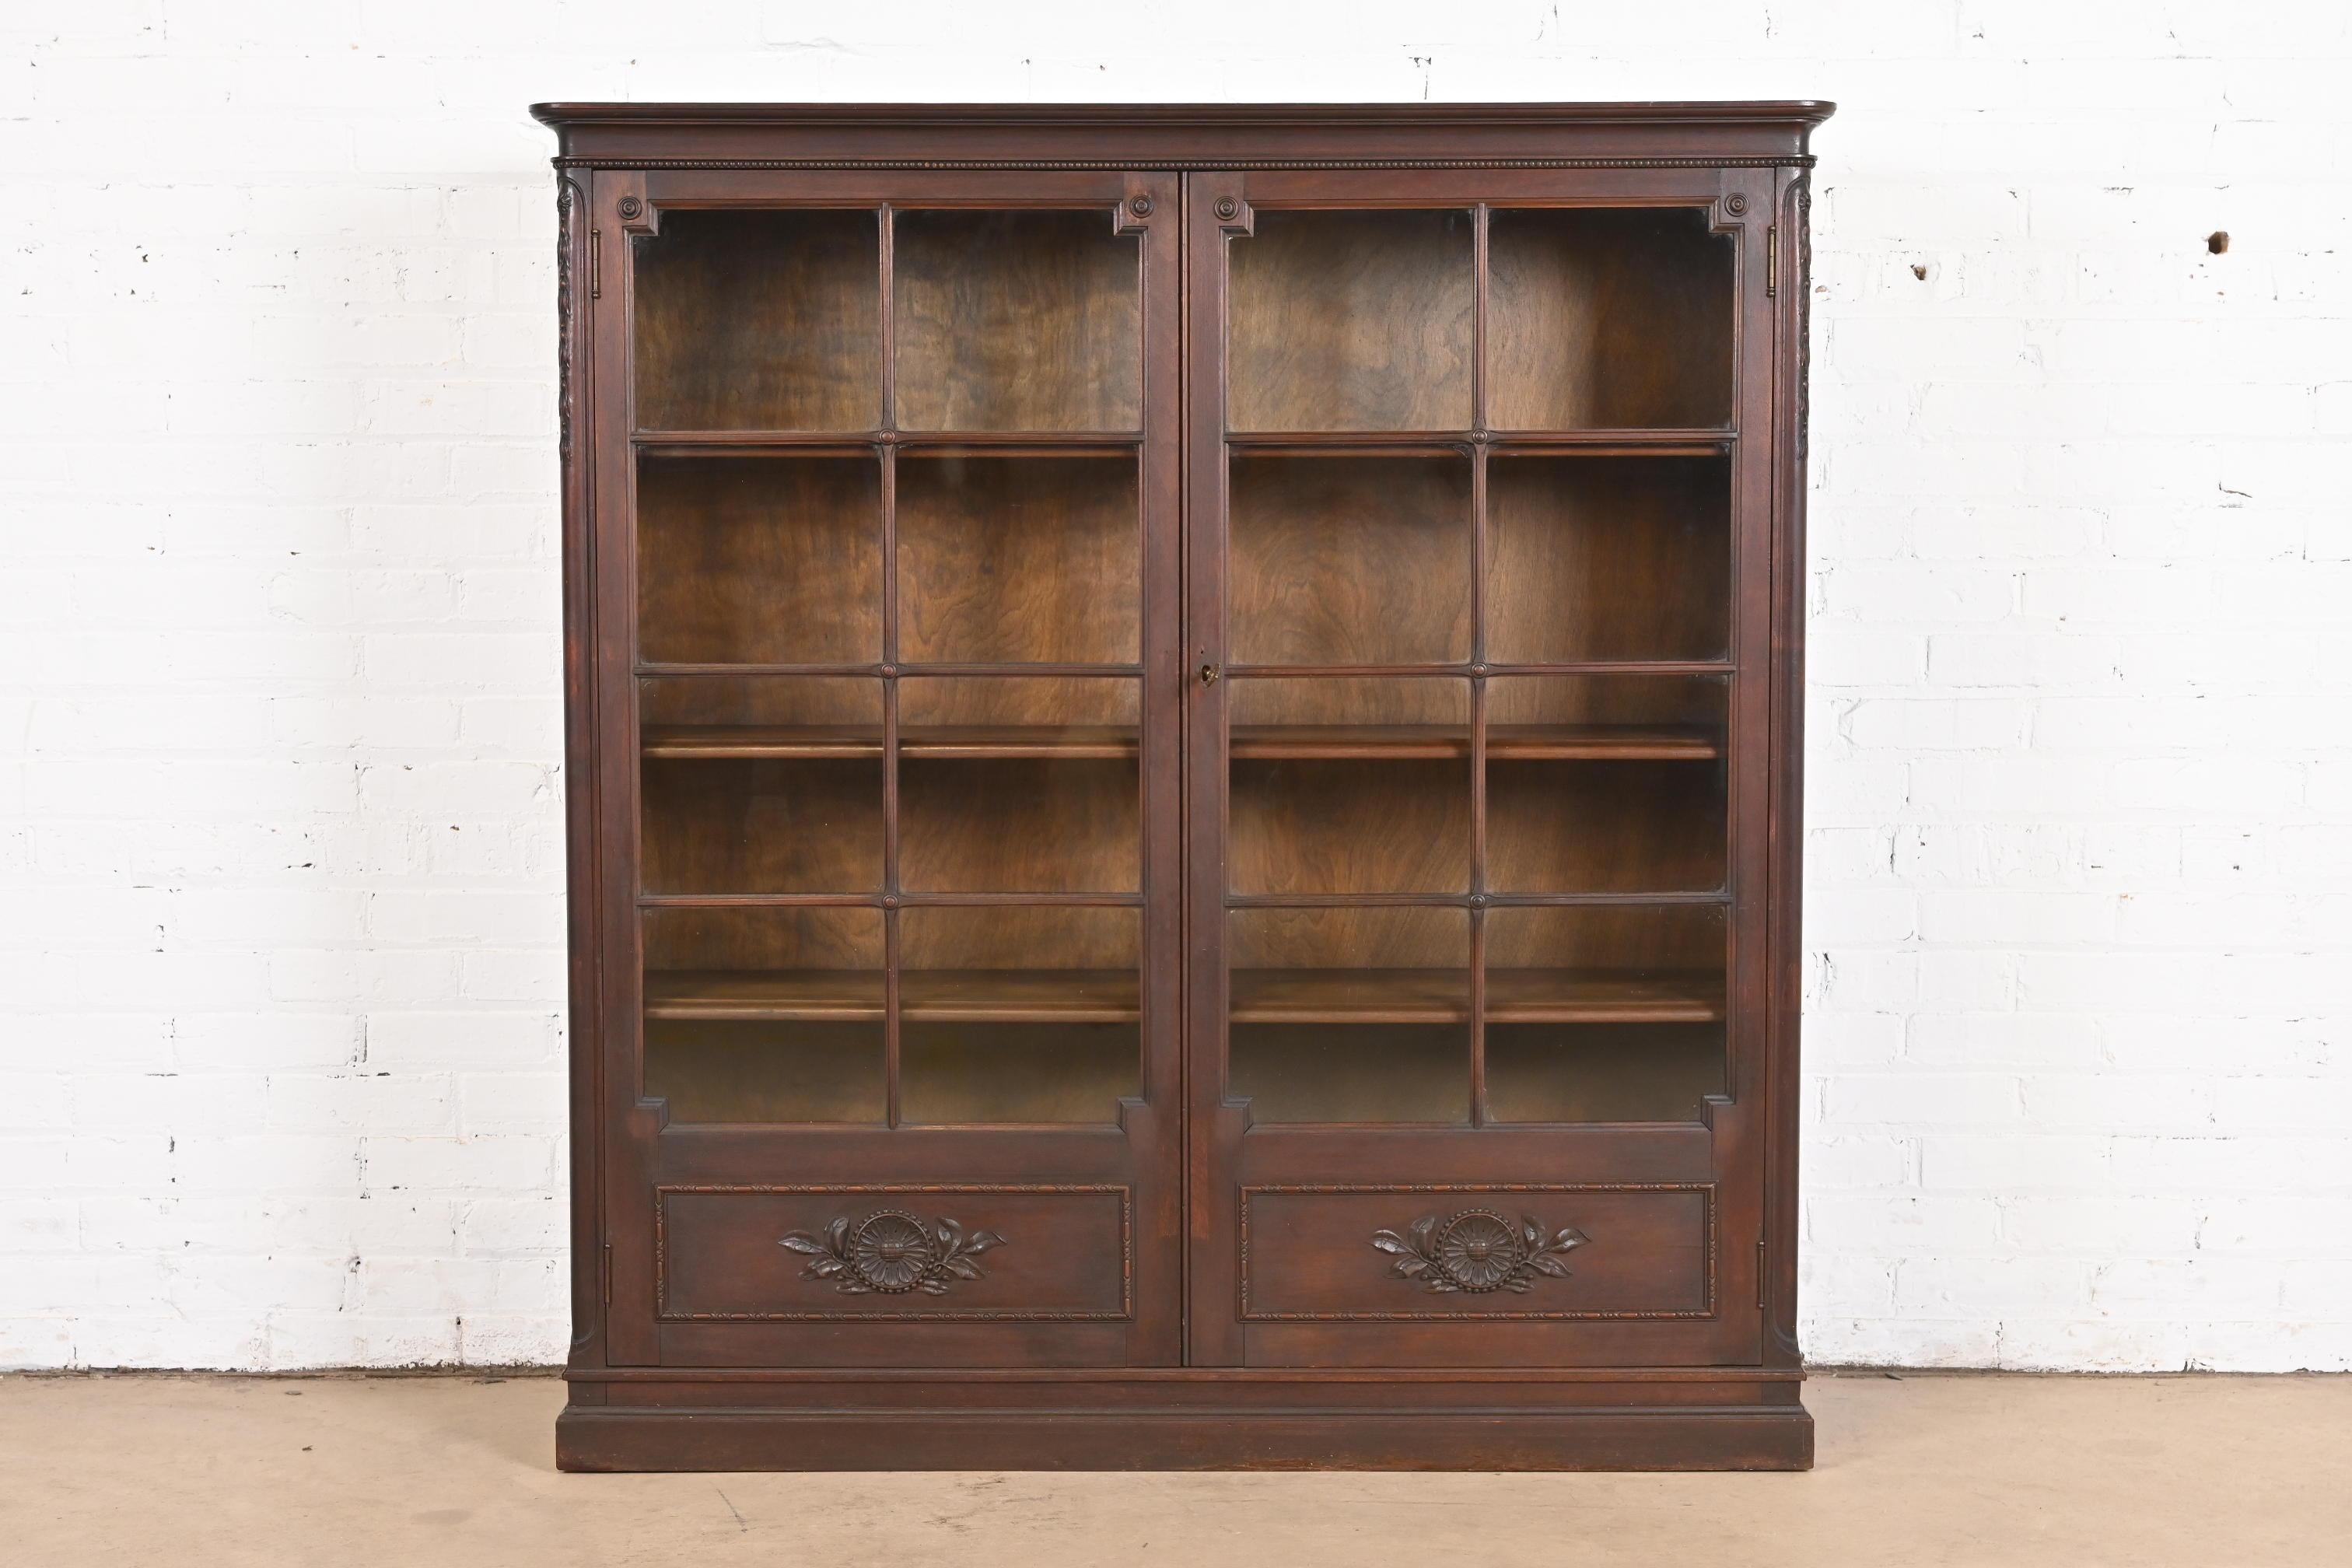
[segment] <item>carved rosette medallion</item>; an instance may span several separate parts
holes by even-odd
[[[1370,1238],[1370,1246],[1394,1258],[1393,1273],[1432,1292],[1480,1294],[1499,1290],[1526,1293],[1538,1277],[1567,1278],[1566,1254],[1590,1238],[1572,1226],[1551,1231],[1528,1215],[1516,1226],[1495,1211],[1471,1208],[1450,1216],[1424,1215],[1404,1231],[1381,1230]]]
[[[799,1231],[785,1234],[779,1245],[810,1259],[801,1277],[809,1280],[831,1280],[836,1291],[845,1294],[919,1292],[943,1296],[956,1280],[983,1278],[974,1257],[1006,1243],[1003,1237],[982,1229],[966,1233],[955,1220],[945,1217],[929,1225],[904,1212],[883,1209],[854,1224],[847,1216],[836,1217],[821,1236]]]

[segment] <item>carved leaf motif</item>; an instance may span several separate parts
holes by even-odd
[[[1402,1232],[1385,1229],[1373,1233],[1369,1244],[1395,1259],[1391,1272],[1430,1292],[1481,1294],[1499,1289],[1526,1294],[1538,1278],[1565,1279],[1571,1275],[1563,1255],[1590,1239],[1573,1226],[1551,1231],[1532,1215],[1523,1214],[1517,1227],[1490,1210],[1470,1208],[1447,1217],[1425,1215]]]
[[[945,1295],[954,1280],[984,1279],[985,1275],[971,1258],[1006,1243],[1003,1236],[984,1230],[966,1233],[957,1221],[944,1217],[926,1225],[898,1211],[883,1209],[853,1223],[847,1215],[833,1219],[821,1238],[807,1232],[793,1231],[779,1238],[782,1247],[810,1258],[801,1278],[807,1280],[833,1280],[835,1290],[843,1294],[900,1293],[911,1290],[932,1296]]]

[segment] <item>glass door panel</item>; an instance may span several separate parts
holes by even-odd
[[[911,1124],[1114,1123],[1121,1099],[1142,1094],[1139,911],[1123,907],[918,908],[904,912],[900,989],[903,1120]]]
[[[898,415],[902,428],[916,431],[1138,431],[1141,424],[1140,239],[1115,232],[1108,213],[1097,211],[908,211],[898,217],[895,256]]]
[[[634,248],[637,787],[646,1085],[682,1124],[1108,1124],[1143,1087],[1145,470],[1143,233],[1122,196],[1082,206],[667,211]]]
[[[782,211],[678,211],[666,215],[659,234],[636,240],[634,288],[636,425],[642,429],[661,431],[863,430],[877,425],[882,403],[878,214],[873,210],[808,209]]]
[[[1491,213],[1487,383],[1492,426],[1499,430],[1718,427],[1729,426],[1733,398],[1734,241],[1713,232],[1705,208],[1685,207],[1496,209]]]
[[[672,1121],[683,1123],[883,1122],[886,1116],[884,933],[880,910],[848,908],[715,909],[665,908],[644,914],[645,1091],[667,1100]]]
[[[1462,210],[1261,211],[1249,236],[1230,249],[1227,425],[1234,431],[1459,430],[1471,420],[1475,264],[1473,215]]]
[[[1486,917],[1485,949],[1485,1075],[1489,1115],[1496,1122],[1697,1121],[1704,1097],[1726,1093],[1726,920],[1721,907],[1677,905],[1648,907],[1515,907],[1492,910]]]
[[[1196,423],[1195,491],[1213,498],[1192,605],[1203,638],[1192,735],[1223,751],[1195,763],[1194,833],[1216,835],[1193,936],[1222,950],[1222,973],[1196,989],[1196,1156],[1234,1228],[1193,1258],[1193,1346],[1202,1359],[1255,1365],[1598,1363],[1630,1353],[1701,1362],[1753,1338],[1715,1301],[1724,1105],[1734,1089],[1732,750],[1740,677],[1735,654],[1734,237],[1714,232],[1712,195],[1677,207],[1393,206],[1373,178],[1301,174],[1217,177],[1193,202],[1222,225],[1192,255],[1222,262],[1223,342],[1194,352],[1196,384],[1222,387],[1221,424]],[[1540,1213],[1593,1249],[1501,1290]],[[1657,1228],[1644,1232],[1608,1208],[1636,1191]]]
[[[1600,660],[1721,660],[1728,654],[1731,550],[1729,460],[1719,454],[1696,456],[1499,455],[1487,466],[1486,642],[1491,658],[1503,663],[1559,663]]]
[[[1465,910],[1430,908],[1235,909],[1228,920],[1229,1042],[1232,1090],[1251,1100],[1254,1118],[1265,1122],[1467,1123],[1471,1101],[1468,921]]]
[[[1230,653],[1236,664],[1300,666],[1457,662],[1467,658],[1471,648],[1472,462],[1463,456],[1385,456],[1321,450],[1279,452],[1243,448],[1232,459],[1229,484]]]
[[[1015,456],[916,450],[900,461],[898,472],[898,561],[901,656],[908,660],[957,663],[1056,663],[1132,664],[1139,658],[1142,600],[1135,454],[1076,451]]]

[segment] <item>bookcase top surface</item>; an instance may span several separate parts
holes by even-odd
[[[530,111],[562,138],[560,162],[572,163],[780,162],[849,164],[902,161],[1041,163],[1083,158],[1087,163],[1171,168],[1326,163],[1565,162],[1807,163],[1806,137],[1836,109],[1827,100],[1543,103],[1299,103],[1270,104],[542,102]]]

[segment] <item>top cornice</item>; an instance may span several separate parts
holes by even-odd
[[[1835,105],[1813,100],[1708,102],[1424,104],[824,104],[541,103],[531,113],[559,132],[562,163],[625,168],[708,165],[928,166],[1041,165],[1151,168],[1381,166],[1511,163],[1808,164],[1807,138]]]

